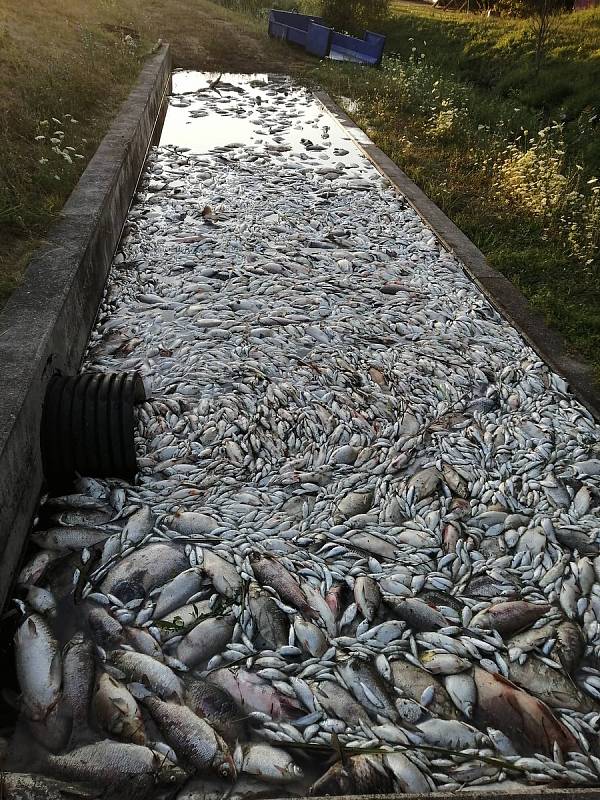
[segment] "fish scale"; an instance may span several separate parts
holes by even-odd
[[[136,445],[140,469],[136,486],[80,478],[74,495],[50,500],[59,524],[36,530],[34,542],[46,552],[70,555],[84,602],[73,617],[97,646],[103,662],[101,688],[121,701],[116,718],[103,693],[96,701],[109,734],[140,749],[118,750],[125,742],[94,743],[55,758],[54,765],[79,780],[97,754],[97,773],[107,776],[113,756],[119,768],[158,773],[155,754],[175,754],[184,768],[205,763],[180,735],[197,729],[221,759],[269,785],[278,769],[318,790],[421,792],[514,781],[511,759],[528,758],[517,776],[521,786],[560,779],[564,785],[598,782],[600,762],[578,760],[577,750],[595,734],[586,716],[600,692],[596,666],[600,651],[596,519],[600,482],[600,430],[576,399],[488,302],[423,222],[323,111],[309,92],[276,78],[263,85],[219,79],[220,96],[183,72],[193,89],[172,99],[191,124],[217,118],[247,121],[251,138],[198,152],[169,140],[169,115],[161,145],[151,149],[86,353],[85,369],[100,371],[140,370],[150,399],[136,409]],[[60,721],[66,699],[59,694],[60,638],[70,601],[48,555],[25,568],[23,581],[49,593],[29,592],[34,624],[23,623],[16,643],[19,677],[29,708],[52,709],[44,721],[22,712],[37,742]],[[338,763],[324,773],[321,750],[304,777],[291,746],[276,759],[269,745],[332,744],[333,733],[348,750],[349,765],[343,776]],[[211,706],[202,725],[173,705],[188,698],[191,681]],[[120,666],[145,686],[128,691],[111,671]],[[470,751],[443,762],[419,745]],[[356,754],[355,748],[383,745],[396,753]],[[135,650],[150,644],[162,651],[163,662]],[[156,727],[165,742],[148,742],[144,730]],[[39,685],[39,675],[52,675],[52,691]],[[233,707],[239,750],[230,738]],[[164,720],[180,720],[180,727],[167,732]],[[536,680],[541,668],[558,680]]]

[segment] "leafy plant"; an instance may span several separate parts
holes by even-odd
[[[390,13],[390,0],[322,0],[322,13],[329,24],[341,31],[346,31],[354,33],[360,33],[365,29],[375,29],[385,23]]]

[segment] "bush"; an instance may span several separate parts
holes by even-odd
[[[322,14],[330,25],[341,31],[353,33],[362,33],[363,29],[375,30],[385,22],[389,16],[390,10],[390,0],[322,0]]]

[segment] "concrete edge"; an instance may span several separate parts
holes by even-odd
[[[55,373],[74,374],[79,367],[98,308],[113,255],[118,245],[129,208],[171,84],[171,59],[169,45],[164,46],[144,64],[136,84],[86,168],[42,246],[31,259],[22,283],[15,291],[0,314],[0,373],[2,380],[0,399],[0,609],[4,603],[38,502],[43,480],[39,436],[43,400],[48,379]]]
[[[492,792],[486,790],[486,785],[482,784],[475,790],[466,790],[451,792],[413,793],[378,795],[374,794],[352,795],[338,795],[335,800],[455,800],[459,798],[466,800],[536,800],[589,800],[597,800],[600,796],[600,790],[595,788],[554,789],[534,786],[517,791],[498,790],[498,784],[494,784]],[[331,800],[330,796],[316,796],[309,798],[298,798],[298,800]],[[286,800],[284,797],[276,800]]]
[[[600,388],[595,381],[591,366],[570,352],[566,340],[559,332],[549,327],[540,313],[533,309],[522,293],[503,275],[491,267],[480,250],[408,176],[381,150],[332,99],[325,91],[318,91],[314,94],[324,107],[345,130],[359,148],[382,174],[404,195],[411,206],[434,232],[444,247],[461,261],[466,271],[492,304],[519,332],[526,341],[552,369],[566,379],[572,392],[596,419],[600,422]]]

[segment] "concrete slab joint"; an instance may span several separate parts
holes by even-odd
[[[70,375],[78,369],[94,321],[114,252],[118,244],[129,207],[171,85],[171,62],[169,46],[164,44],[146,63],[135,86],[81,177],[42,247],[33,256],[21,284],[13,294],[0,314],[0,373],[2,380],[0,399],[0,608],[4,603],[38,500],[43,478],[39,445],[39,429],[44,395],[48,379],[58,370]]]

